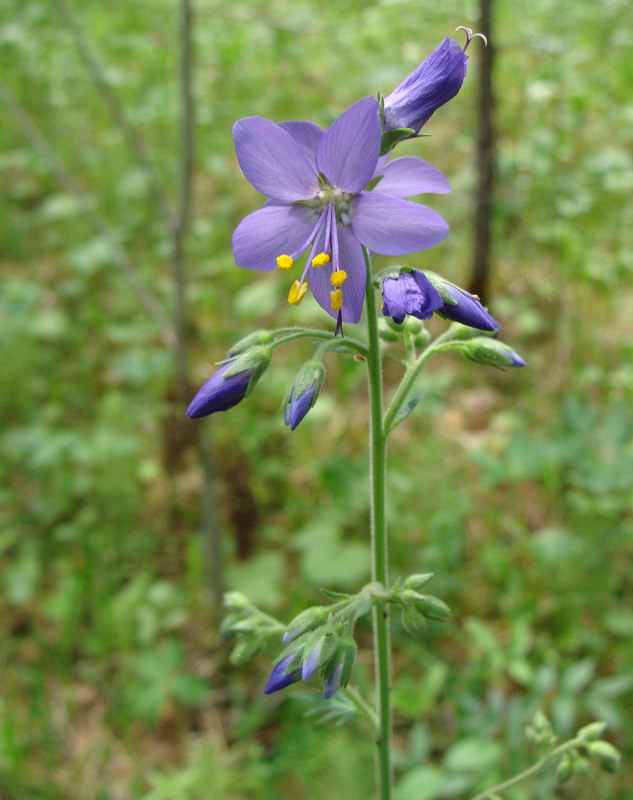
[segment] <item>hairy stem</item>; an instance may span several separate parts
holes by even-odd
[[[366,291],[366,306],[368,341],[368,353],[367,357],[369,384],[370,422],[370,482],[372,574],[372,581],[380,583],[384,587],[388,586],[388,560],[385,510],[386,478],[386,440],[382,419],[382,370],[377,321],[377,312],[368,254],[365,249],[367,278]],[[374,607],[373,614],[374,648],[376,684],[376,705],[378,716],[376,769],[377,773],[378,800],[390,800],[392,791],[391,740],[391,699],[390,695],[391,665],[389,619],[387,609]]]

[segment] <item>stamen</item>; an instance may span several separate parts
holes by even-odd
[[[347,274],[344,270],[340,269],[330,274],[330,281],[331,285],[337,288],[341,287],[347,278]]]
[[[314,257],[311,262],[313,267],[321,267],[330,262],[330,257],[326,252],[321,252]]]
[[[281,270],[286,270],[292,267],[294,260],[292,256],[285,254],[281,254],[276,259],[277,267]]]
[[[294,305],[299,305],[306,293],[308,288],[308,284],[300,282],[296,279],[289,290],[288,299],[288,303]]]
[[[343,301],[343,295],[341,289],[336,289],[330,292],[332,309],[335,311],[340,311],[342,307]]]

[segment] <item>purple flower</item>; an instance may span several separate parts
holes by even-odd
[[[307,414],[316,402],[324,379],[325,369],[322,362],[316,358],[305,363],[300,371],[287,399],[285,407],[285,423],[293,431]]]
[[[389,275],[384,278],[382,287],[383,297],[382,315],[391,317],[396,324],[401,324],[407,314],[422,320],[431,319],[433,312],[443,307],[443,301],[439,293],[425,275],[418,270],[401,270],[394,276]]]
[[[324,132],[319,126],[305,122],[287,122],[279,125],[260,117],[244,118],[234,125],[234,135],[237,157],[244,174],[253,186],[269,198],[262,208],[243,219],[233,234],[233,250],[236,263],[245,268],[266,271],[289,268],[307,249],[309,253],[301,278],[293,283],[288,298],[292,304],[299,304],[309,285],[320,306],[340,322],[357,323],[361,317],[366,279],[366,269],[362,246],[371,251],[387,255],[403,255],[432,247],[447,237],[448,225],[436,212],[403,198],[419,193],[448,191],[446,179],[435,169],[419,159],[409,157],[386,164],[386,158],[380,159],[381,125],[378,101],[368,97],[359,101],[346,111]],[[373,191],[366,190],[368,183],[382,175]]]
[[[221,411],[225,411],[233,407],[246,397],[270,363],[272,350],[268,347],[252,347],[236,357],[224,362],[205,384],[200,389],[190,404],[186,414],[191,418],[199,418]]]
[[[389,130],[404,128],[411,129],[417,134],[435,111],[458,93],[465,77],[468,58],[457,41],[445,38],[425,60],[395,89],[384,100],[384,129]]]
[[[440,315],[446,319],[457,322],[470,327],[488,331],[498,330],[501,326],[486,310],[477,297],[447,281],[435,273],[426,270],[425,274],[440,294],[444,302],[437,310]]]
[[[300,679],[302,671],[301,668],[293,670],[286,674],[287,669],[294,657],[294,654],[291,654],[275,665],[270,675],[264,691],[265,694],[270,694],[283,689]]]

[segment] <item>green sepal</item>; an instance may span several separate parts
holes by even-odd
[[[316,389],[312,400],[311,407],[315,404],[324,381],[326,372],[323,362],[319,359],[314,358],[304,363],[297,374],[293,385],[295,398],[300,397],[314,382]],[[287,400],[289,400],[290,395],[289,393]]]
[[[325,683],[339,666],[342,665],[340,681],[340,686],[345,687],[349,681],[357,653],[357,646],[352,636],[347,635],[339,639],[333,652],[327,660],[323,660],[322,677]]]
[[[252,333],[236,342],[228,351],[228,356],[231,357],[235,356],[254,346],[271,344],[274,340],[274,333],[265,329],[261,329]]]
[[[380,155],[383,156],[391,150],[401,141],[415,136],[415,130],[410,128],[398,128],[382,132]]]
[[[446,286],[449,285],[467,295],[469,294],[465,290],[434,272],[429,270],[420,270],[427,278],[438,292],[445,305],[457,305],[458,301],[452,296]]]
[[[336,601],[343,599],[350,599],[353,595],[333,591],[321,588],[321,593],[329,599]]]
[[[285,628],[284,635],[292,632],[297,629],[302,629],[292,641],[296,641],[302,634],[312,631],[316,628],[321,626],[326,622],[329,615],[329,609],[325,606],[314,606],[303,611],[294,618]]]
[[[240,354],[234,359],[230,360],[230,365],[224,373],[223,378],[227,378],[238,374],[247,371],[251,372],[249,383],[244,397],[248,397],[257,382],[268,367],[270,365],[273,351],[270,346],[256,346],[248,349]]]

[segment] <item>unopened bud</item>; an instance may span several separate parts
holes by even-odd
[[[426,573],[422,574],[414,574],[406,578],[403,585],[407,589],[418,590],[428,583],[433,578],[434,574],[432,573]]]
[[[614,773],[618,770],[621,758],[619,751],[610,743],[603,740],[599,740],[590,743],[586,748],[589,756],[597,761],[600,766],[607,772]]]
[[[378,332],[380,339],[386,342],[396,342],[402,340],[403,326],[396,326],[400,328],[400,331],[395,330],[395,323],[391,322],[390,318],[381,317],[378,321]]]
[[[324,624],[327,619],[329,612],[328,608],[324,606],[314,606],[303,611],[298,615],[287,625],[286,630],[282,638],[282,643],[288,643],[303,633],[310,631]]]
[[[557,767],[556,772],[557,783],[562,784],[568,781],[574,775],[574,761],[572,757],[569,753],[565,753]]]
[[[228,356],[235,356],[254,346],[271,344],[274,340],[274,334],[267,330],[262,329],[254,332],[236,342],[228,351]]]
[[[236,591],[231,591],[223,594],[223,605],[230,611],[241,611],[246,609],[249,605],[249,600],[243,593]]]
[[[607,723],[603,721],[595,721],[579,729],[575,737],[587,741],[594,741],[599,739],[604,733],[607,727]]]

